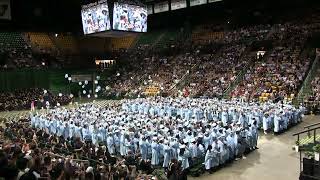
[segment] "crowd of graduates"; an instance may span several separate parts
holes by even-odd
[[[213,99],[159,98],[124,100],[119,104],[108,105],[107,107],[99,107],[92,104],[77,105],[69,109],[60,106],[42,113],[30,114],[30,119],[17,122],[6,123],[5,129],[1,129],[6,141],[2,142],[0,176],[4,177],[21,175],[21,179],[33,177],[49,177],[53,179],[63,179],[67,177],[85,179],[139,179],[152,179],[151,173],[156,169],[163,168],[168,179],[185,179],[189,169],[200,164],[208,171],[212,172],[228,163],[245,157],[245,153],[257,149],[258,129],[263,129],[267,132],[279,132],[285,130],[290,126],[301,121],[303,114],[303,108],[297,109],[290,105],[269,103],[262,105],[255,103],[246,103],[239,100],[228,101]]]

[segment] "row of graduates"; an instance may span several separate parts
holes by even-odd
[[[166,116],[173,117],[179,116],[181,118],[188,121],[195,119],[197,122],[203,119],[210,121],[221,120],[225,126],[226,125],[231,122],[241,123],[243,125],[246,123],[252,124],[253,121],[257,121],[257,126],[265,131],[263,132],[272,131],[276,133],[286,130],[291,125],[296,124],[301,121],[305,110],[305,108],[301,106],[297,108],[289,104],[274,103],[268,102],[263,104],[253,103],[254,102],[248,103],[236,100],[230,101],[212,99],[208,100],[198,99],[181,99],[159,98],[155,100],[151,99],[145,100],[147,99],[126,100],[122,105],[122,109],[126,111],[141,114],[164,117]]]

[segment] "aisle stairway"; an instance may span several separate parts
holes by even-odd
[[[191,78],[190,80],[190,78],[192,74],[197,73],[196,71],[201,64],[194,64],[180,79],[178,83],[173,84],[170,88],[168,92],[169,92],[169,95],[172,95],[178,92],[183,90],[185,87],[189,86]],[[217,57],[221,56],[223,49],[221,46],[220,48],[215,54],[213,58],[212,56],[212,59],[216,59]]]
[[[238,74],[236,78],[229,86],[224,92],[223,98],[229,98],[230,93],[233,91],[244,78],[245,75],[247,71],[250,67],[254,66],[256,59],[256,52],[250,52],[247,50],[242,54],[244,54],[240,61],[243,59],[249,59],[249,61],[242,69]],[[265,54],[264,58],[260,59],[261,62],[266,56]]]
[[[312,81],[315,77],[318,72],[319,74],[320,68],[320,58],[318,55],[313,62],[313,63],[306,78],[303,83],[301,88],[298,94],[296,99],[294,101],[295,105],[296,104],[303,102],[304,99],[311,95],[312,91],[311,83]]]

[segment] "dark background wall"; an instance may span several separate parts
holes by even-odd
[[[300,10],[307,8],[319,8],[320,1],[316,0],[225,0],[220,2],[177,10],[173,11],[150,15],[148,18],[149,30],[172,27],[180,27],[186,24],[184,23],[195,24],[207,21],[216,22],[223,20],[229,20],[232,24],[254,23],[261,22],[261,20],[272,22],[277,16],[286,14],[290,11],[298,15],[300,14]],[[75,34],[82,35],[82,29],[80,12],[82,4],[87,4],[95,0],[30,0],[26,1],[18,0],[11,0],[12,17],[12,21],[0,21],[0,26],[1,30],[15,30],[24,31],[29,30],[36,31],[59,32],[72,32]]]

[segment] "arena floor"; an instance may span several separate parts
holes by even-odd
[[[292,146],[294,145],[296,138],[291,135],[294,133],[304,129],[302,128],[307,125],[319,122],[320,118],[319,116],[306,116],[302,123],[279,135],[275,136],[272,134],[265,135],[260,132],[260,138],[258,144],[259,149],[247,155],[248,158],[236,161],[212,174],[206,173],[199,177],[190,177],[187,179],[208,180],[216,179],[219,180],[282,180],[297,180],[299,176],[299,158],[298,154],[292,150]],[[0,112],[0,119],[5,118],[13,120],[22,116],[27,116],[29,111],[13,111],[11,112]],[[102,106],[107,105],[111,101],[100,101],[95,103]]]

